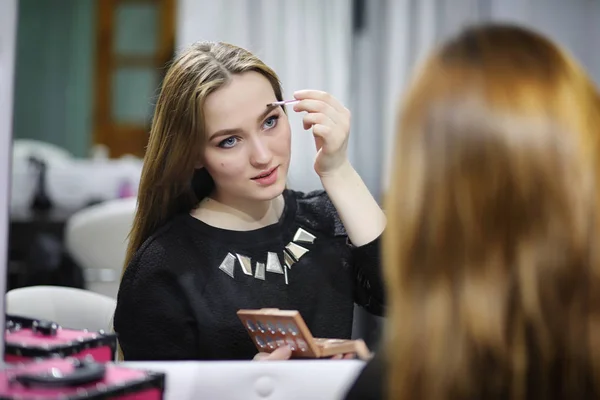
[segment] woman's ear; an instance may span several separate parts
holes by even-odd
[[[200,161],[198,161],[195,165],[195,169],[200,169],[204,168],[203,163]]]

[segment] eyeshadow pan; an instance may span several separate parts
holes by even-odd
[[[247,328],[252,332],[254,332],[256,331],[256,327],[252,320],[247,320],[246,323]]]
[[[298,334],[298,330],[295,324],[291,323],[288,323],[288,329],[289,333],[295,336]]]

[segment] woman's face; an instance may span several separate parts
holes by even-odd
[[[232,76],[231,82],[207,96],[204,108],[206,132],[206,146],[201,164],[209,172],[215,183],[215,197],[224,202],[240,200],[272,200],[284,191],[290,161],[291,139],[289,122],[287,116],[280,107],[267,107],[268,103],[277,101],[272,86],[264,76],[256,72],[248,72]]]

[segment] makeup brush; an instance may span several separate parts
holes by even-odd
[[[267,106],[268,107],[279,106],[287,104],[295,103],[299,101],[300,100],[294,99],[290,99],[292,100],[275,101],[277,102],[268,103]]]

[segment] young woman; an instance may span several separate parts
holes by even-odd
[[[581,68],[546,38],[526,29],[508,25],[486,25],[469,28],[442,45],[425,64],[409,90],[400,114],[393,179],[385,202],[389,223],[384,240],[384,273],[389,305],[385,341],[382,352],[367,366],[348,395],[347,399],[570,399],[597,398],[599,392],[600,280],[594,249],[597,239],[598,130],[600,126],[600,104],[597,90]]]
[[[378,239],[385,226],[385,216],[348,160],[346,150],[350,126],[350,112],[329,94],[314,90],[296,91],[292,112],[303,112],[304,129],[311,129],[317,150],[314,167],[325,189],[306,194],[286,189],[286,180],[291,154],[291,129],[284,106],[270,104],[284,99],[277,75],[256,57],[243,49],[225,43],[197,43],[181,54],[168,70],[157,104],[141,179],[137,209],[119,294],[114,324],[125,360],[252,359],[257,351],[236,313],[240,309],[274,308],[299,310],[315,337],[350,338],[354,302],[381,316],[383,309],[383,287],[380,277]]]

